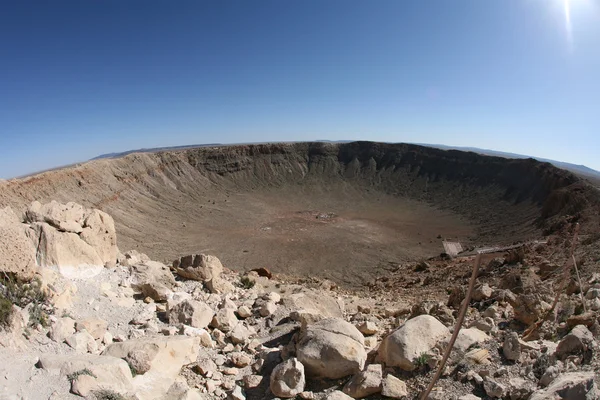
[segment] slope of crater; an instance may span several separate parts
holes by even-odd
[[[22,209],[32,201],[72,201],[104,210],[115,218],[121,250],[137,249],[156,259],[171,260],[180,255],[199,252],[215,253],[229,268],[237,270],[266,267],[276,272],[294,275],[317,275],[347,284],[360,283],[388,265],[440,254],[442,238],[473,244],[502,244],[539,237],[560,216],[579,213],[588,206],[591,189],[573,174],[531,159],[505,159],[452,150],[448,151],[414,145],[355,142],[351,143],[292,143],[207,147],[165,152],[131,154],[121,158],[97,160],[80,165],[2,183],[0,187],[0,205]]]

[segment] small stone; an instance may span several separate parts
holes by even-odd
[[[270,301],[266,301],[260,308],[259,312],[262,317],[268,317],[273,314],[274,314],[277,308],[277,306],[274,302]]]
[[[366,321],[361,323],[356,326],[359,331],[364,335],[370,336],[375,334],[378,332],[378,328],[376,324],[370,321]]]
[[[244,400],[246,399],[245,395],[244,395],[241,387],[236,385],[232,392],[228,395],[228,399],[233,400]]]
[[[246,354],[242,352],[235,352],[230,355],[230,359],[233,365],[237,367],[242,368],[248,366],[252,362],[252,358]]]
[[[292,398],[304,391],[305,381],[304,365],[295,358],[291,358],[276,366],[271,375],[270,380],[270,388],[272,393],[276,396],[286,398]]]
[[[259,375],[245,375],[243,379],[244,385],[246,389],[250,389],[258,387],[262,383],[263,377]]]
[[[519,361],[521,354],[521,346],[517,332],[510,332],[505,338],[503,345],[503,353],[506,359],[512,361]]]
[[[250,308],[244,305],[241,305],[237,310],[238,316],[241,318],[247,318],[252,316],[252,312]]]
[[[484,389],[487,395],[493,398],[503,398],[506,394],[507,391],[505,386],[491,379],[486,379],[484,382]]]
[[[396,399],[400,399],[408,396],[407,388],[405,382],[390,374],[388,374],[383,381],[381,394],[386,397]]]
[[[382,388],[382,364],[371,364],[364,370],[354,375],[343,388],[343,392],[354,398],[361,398],[381,392]]]

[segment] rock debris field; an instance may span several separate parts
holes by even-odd
[[[437,372],[454,331],[458,336],[428,399],[583,399],[599,399],[600,343],[600,233],[597,192],[588,190],[585,181],[543,164],[518,161],[519,167],[536,171],[524,183],[502,188],[498,177],[493,190],[484,188],[464,166],[467,161],[497,163],[501,161],[450,152],[442,156],[456,165],[453,179],[469,181],[459,198],[466,201],[476,193],[508,212],[514,204],[514,216],[485,216],[482,208],[445,205],[441,195],[421,192],[423,202],[448,218],[459,218],[472,251],[453,258],[429,250],[407,251],[405,260],[391,259],[392,253],[373,261],[374,269],[336,265],[332,274],[313,272],[298,259],[290,260],[291,269],[277,264],[240,266],[238,257],[223,257],[223,244],[215,251],[180,251],[167,240],[149,252],[159,233],[149,227],[152,240],[136,247],[137,235],[117,209],[130,210],[125,191],[112,204],[81,200],[86,190],[71,190],[75,203],[61,200],[68,194],[43,185],[56,174],[79,179],[85,187],[85,165],[0,184],[0,243],[0,399],[287,399],[420,399]],[[393,171],[384,163],[396,163],[395,172],[410,159],[421,167],[414,171],[415,185],[441,161],[415,146],[416,153],[389,153],[388,145],[361,144],[343,147],[302,144],[202,150],[221,162],[202,165],[198,153],[127,156],[167,159],[187,157],[189,164],[217,172],[204,184],[226,186],[222,179],[234,182],[239,171],[246,171],[240,154],[253,156],[252,176],[271,182],[277,174],[257,167],[267,154],[273,171],[280,163],[274,154],[308,146],[310,170],[330,163],[330,154],[356,169],[354,173],[378,182],[395,180]],[[268,225],[285,237],[285,224],[330,224],[337,218],[350,218],[343,211],[305,208]],[[470,301],[465,302],[477,247],[519,243],[524,245],[482,255]],[[439,174],[437,184],[430,174],[428,190],[448,188]],[[275,184],[256,193],[259,199],[281,189]],[[493,243],[489,224],[494,229],[504,228]],[[456,324],[461,308],[466,310],[463,324]],[[341,271],[359,278],[337,279]],[[139,176],[128,183],[137,187],[142,180]],[[400,195],[371,186],[390,197]],[[349,178],[341,174],[332,187]],[[357,185],[348,194],[368,189]],[[509,225],[523,217],[522,227]]]

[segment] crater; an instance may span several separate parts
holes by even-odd
[[[5,183],[0,190],[0,204],[23,209],[31,201],[73,201],[109,212],[116,221],[120,250],[136,249],[166,263],[183,255],[202,252],[217,255],[229,269],[243,271],[263,267],[280,274],[324,277],[345,285],[359,284],[384,272],[391,265],[435,256],[443,252],[442,240],[458,241],[465,246],[498,245],[539,238],[559,217],[581,211],[585,204],[580,178],[549,164],[529,159],[513,160],[458,151],[447,151],[414,145],[355,142],[351,143],[295,143],[205,147],[153,153],[135,153],[121,158],[98,160]]]

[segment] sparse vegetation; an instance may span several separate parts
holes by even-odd
[[[9,320],[12,310],[12,303],[7,299],[4,296],[0,295],[0,326],[4,327],[8,325]]]
[[[93,373],[93,372],[86,368],[84,369],[83,369],[67,375],[67,378],[70,383],[73,383],[79,376],[83,375],[87,375],[96,378],[96,377]]]
[[[10,314],[10,310],[13,304],[21,308],[27,308],[29,311],[29,326],[35,326],[39,324],[45,327],[48,325],[48,315],[52,310],[46,294],[42,291],[40,279],[35,279],[28,283],[21,282],[9,274],[3,273],[0,277],[0,323],[6,323]]]
[[[428,362],[431,357],[429,354],[425,353],[421,353],[415,360],[414,362],[417,368],[418,369],[422,369],[426,366]]]
[[[240,283],[241,287],[247,290],[253,288],[255,285],[255,281],[250,278],[247,276],[241,276],[240,279]]]
[[[101,389],[101,390],[93,392],[93,398],[97,400],[130,400],[129,398],[122,395],[114,391],[107,389]]]

